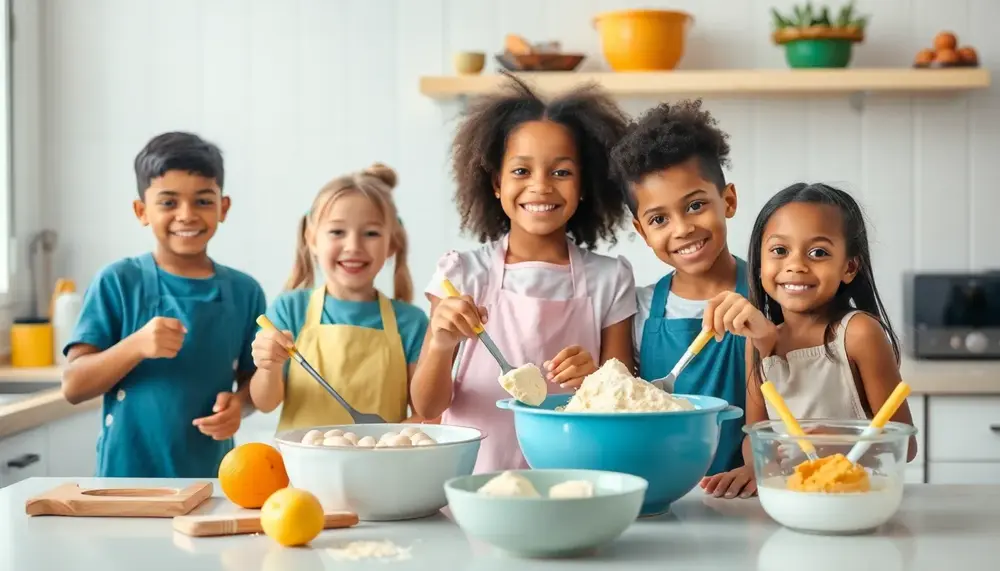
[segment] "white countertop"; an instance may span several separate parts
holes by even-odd
[[[29,517],[24,514],[25,499],[71,480],[86,488],[183,486],[188,480],[117,480],[34,478],[0,489],[0,568],[20,571],[142,569],[306,571],[366,569],[443,571],[448,570],[478,571],[483,570],[608,568],[617,564],[631,569],[843,571],[854,569],[937,571],[959,567],[964,571],[996,569],[997,539],[1000,535],[1000,486],[907,486],[902,507],[893,520],[871,536],[831,537],[800,534],[780,527],[766,516],[757,500],[719,500],[706,497],[697,489],[676,504],[671,515],[639,520],[617,541],[591,557],[568,560],[513,560],[469,539],[444,513],[425,519],[395,523],[362,523],[351,529],[325,531],[306,548],[282,548],[264,535],[209,538],[191,538],[172,531],[170,519]],[[325,550],[355,540],[389,541],[412,550],[410,559],[391,561],[337,561]],[[193,513],[224,513],[238,509],[223,499],[215,481],[215,496]]]

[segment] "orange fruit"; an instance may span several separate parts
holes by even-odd
[[[241,507],[253,509],[260,508],[272,493],[288,486],[289,482],[281,454],[273,447],[267,444],[254,442],[240,445],[228,452],[220,464],[218,477],[222,491],[229,500]]]
[[[282,545],[288,547],[304,545],[316,537],[323,529],[325,520],[323,508],[316,496],[307,491],[294,488],[284,488],[273,493],[265,502],[261,508],[261,526],[264,533]]]

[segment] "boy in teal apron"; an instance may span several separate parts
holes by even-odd
[[[137,219],[152,230],[157,242],[154,252],[119,260],[102,269],[87,289],[78,323],[64,350],[69,362],[63,378],[63,394],[74,405],[101,396],[103,400],[102,426],[97,448],[98,477],[216,477],[221,459],[233,446],[232,437],[239,427],[244,406],[249,403],[247,381],[255,370],[249,348],[256,330],[255,318],[265,310],[265,295],[257,281],[241,272],[216,263],[207,255],[207,245],[230,208],[230,198],[222,194],[225,169],[219,148],[189,133],[166,133],[153,138],[135,159],[139,198],[133,204]]]
[[[707,301],[726,290],[747,294],[746,263],[729,252],[726,220],[734,216],[738,205],[735,187],[725,181],[723,167],[728,161],[728,136],[717,128],[715,119],[701,107],[701,101],[683,101],[676,104],[662,104],[643,115],[611,152],[616,172],[624,185],[635,228],[660,260],[674,268],[654,285],[637,289],[638,312],[634,319],[633,337],[639,376],[648,381],[666,376],[701,330]],[[719,397],[740,408],[745,408],[746,380],[746,343],[743,337],[728,334],[719,341],[711,341],[678,377],[670,392]],[[719,445],[706,476],[724,475],[743,466],[741,422],[727,422],[722,424]],[[705,489],[717,495],[728,493],[728,486],[720,485]],[[712,477],[702,481],[705,487]]]

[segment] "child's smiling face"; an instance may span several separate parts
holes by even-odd
[[[169,170],[162,176],[152,179],[141,200],[134,201],[135,214],[142,224],[150,226],[161,248],[167,252],[180,258],[204,255],[209,241],[216,231],[219,223],[224,221],[230,205],[229,197],[223,196],[220,187],[215,179],[179,170]]]
[[[711,269],[727,245],[726,219],[735,215],[737,204],[735,189],[731,184],[724,187],[720,193],[715,184],[704,178],[696,156],[684,162],[646,176],[631,186],[637,205],[634,226],[660,260],[674,267],[677,271],[692,275],[703,274]]]
[[[319,213],[314,227],[309,234],[308,241],[311,252],[318,260],[332,294],[341,299],[368,300],[374,280],[391,254],[390,229],[384,213],[370,199],[359,192],[352,191],[336,198]]]
[[[761,282],[766,293],[780,305],[784,313],[809,313],[820,309],[833,299],[842,283],[850,283],[858,272],[858,260],[848,256],[841,213],[833,206],[800,202],[794,202],[777,209],[764,226],[761,253]]]
[[[565,232],[566,225],[577,209],[581,194],[577,147],[572,135],[565,126],[549,121],[528,121],[512,131],[507,140],[500,175],[494,190],[513,226],[533,235],[544,236]]]

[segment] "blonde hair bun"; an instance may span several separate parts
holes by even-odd
[[[369,167],[363,170],[363,174],[377,178],[391,189],[394,189],[397,183],[398,178],[396,172],[390,167],[382,163],[376,162]]]

